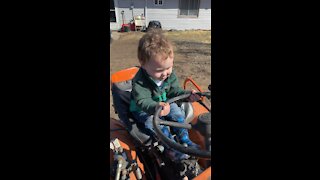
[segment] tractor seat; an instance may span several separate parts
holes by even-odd
[[[111,78],[111,88],[113,99],[114,108],[120,119],[125,125],[129,133],[139,144],[143,146],[147,146],[151,145],[151,137],[143,132],[142,128],[135,122],[133,117],[130,112],[129,108],[130,104],[132,85],[132,79],[136,73],[139,69],[138,67],[135,67],[119,71],[113,74]],[[186,118],[186,122],[189,123],[193,120],[193,108],[190,102],[183,102],[181,105],[181,109],[185,111]]]

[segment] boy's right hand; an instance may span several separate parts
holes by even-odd
[[[162,110],[161,110],[159,115],[161,116],[165,116],[169,114],[170,112],[170,107],[169,103],[161,102],[159,102],[159,106],[163,107],[162,108]]]

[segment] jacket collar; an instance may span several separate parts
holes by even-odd
[[[147,80],[154,85],[156,87],[158,87],[155,82],[154,82],[150,76],[146,71],[145,69],[141,67],[140,70],[141,68],[142,74],[147,78],[145,79],[149,79]],[[171,76],[171,75],[166,79],[164,80],[163,85],[168,84],[168,81]]]

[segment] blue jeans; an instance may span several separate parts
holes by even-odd
[[[153,115],[150,115],[142,111],[138,112],[132,112],[133,115],[137,123],[138,123],[145,127],[141,127],[146,131],[144,132],[149,135],[154,135],[154,130],[152,120],[153,122]],[[185,112],[175,103],[171,103],[170,106],[170,112],[167,116],[163,117],[167,120],[182,123],[184,123],[185,116]],[[163,132],[170,138],[171,135],[169,134],[168,133],[167,127],[161,126],[160,126]]]

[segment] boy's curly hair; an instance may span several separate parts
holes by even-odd
[[[151,58],[160,53],[164,55],[164,59],[167,59],[168,57],[173,55],[173,48],[171,42],[166,38],[161,29],[154,29],[148,32],[140,39],[138,49],[138,56],[139,62],[143,65],[151,59]]]

